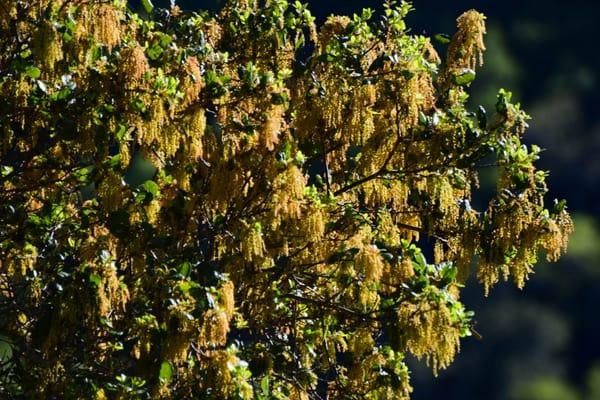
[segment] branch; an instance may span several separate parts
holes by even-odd
[[[287,294],[282,297],[294,299],[298,301],[306,303],[310,303],[333,309],[350,315],[354,317],[358,318],[363,321],[375,321],[378,319],[368,316],[368,314],[363,314],[353,310],[341,305],[325,301],[326,300],[307,298],[292,294]]]

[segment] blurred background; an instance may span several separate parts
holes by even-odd
[[[468,0],[413,0],[415,10],[408,16],[408,26],[416,33],[432,36],[438,33],[454,33],[456,16],[473,7],[487,16],[486,61],[471,89],[473,103],[492,109],[498,88],[508,88],[533,117],[525,139],[546,149],[537,167],[550,171],[548,202],[554,198],[567,199],[577,229],[571,240],[568,255],[556,264],[539,263],[524,291],[517,290],[512,283],[498,285],[485,300],[482,287],[475,282],[468,282],[463,295],[464,304],[476,311],[477,329],[484,339],[467,338],[463,342],[463,348],[453,365],[435,378],[428,367],[411,359],[414,400],[436,399],[541,400],[600,400],[600,200],[600,135],[600,0],[545,1],[523,0],[486,1]],[[321,23],[330,13],[351,14],[365,7],[380,9],[384,0],[358,0],[328,1],[310,0],[311,10]],[[217,1],[180,0],[176,3],[185,9],[215,9]],[[482,176],[482,190],[494,190],[493,176]],[[163,7],[168,1],[156,2]],[[446,50],[439,45],[441,55]]]

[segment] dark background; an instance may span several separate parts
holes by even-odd
[[[576,232],[571,241],[568,255],[555,264],[540,263],[523,292],[510,284],[500,284],[485,300],[481,285],[469,281],[462,299],[477,315],[477,330],[484,336],[481,341],[470,338],[463,340],[463,349],[452,366],[435,378],[428,367],[411,359],[414,399],[565,400],[600,400],[600,233],[597,222],[600,217],[599,187],[600,167],[600,102],[599,96],[600,46],[600,0],[552,0],[540,1],[414,0],[415,10],[406,19],[415,34],[454,33],[456,16],[473,7],[487,15],[488,26],[486,61],[471,89],[473,103],[492,108],[497,90],[502,87],[513,91],[516,98],[533,117],[525,139],[546,149],[538,166],[552,172],[548,182],[551,189],[548,200],[566,198],[575,221]],[[311,9],[321,23],[330,13],[351,14],[365,7],[380,9],[383,0],[355,0],[335,1],[311,0]],[[216,1],[181,1],[177,3],[184,9],[215,9]],[[493,175],[482,177],[483,190],[493,190]]]

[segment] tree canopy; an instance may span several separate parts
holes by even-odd
[[[522,288],[540,252],[555,261],[565,250],[572,225],[563,200],[544,206],[546,172],[534,169],[541,148],[521,143],[529,116],[501,89],[493,113],[467,107],[468,89],[483,58],[484,15],[472,10],[460,16],[453,37],[436,37],[448,50],[442,61],[428,37],[411,34],[404,21],[411,3],[387,1],[381,16],[366,8],[359,16],[331,16],[319,29],[305,4],[283,0],[228,0],[218,13],[157,9],[143,0],[144,14],[135,14],[124,1],[38,0],[0,3],[0,205],[0,395],[27,398],[179,398],[306,399],[310,398],[409,399],[411,391],[405,357],[409,353],[429,363],[435,372],[449,365],[459,350],[461,338],[472,334],[472,315],[460,301],[460,288],[472,272],[488,291],[498,280],[511,278]],[[481,168],[498,168],[497,192],[480,212],[472,204]],[[150,160],[156,169],[151,178],[135,186],[123,178],[137,155]]]

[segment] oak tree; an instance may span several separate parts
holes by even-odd
[[[494,112],[469,107],[468,90],[484,53],[485,16],[471,9],[458,18],[456,29],[441,60],[428,37],[412,34],[404,23],[411,3],[387,1],[380,16],[367,9],[353,17],[331,16],[319,29],[305,4],[283,0],[227,0],[218,13],[157,9],[145,0],[143,14],[133,12],[124,0],[1,0],[0,13],[0,395],[13,398],[120,399],[168,398],[257,399],[409,399],[411,390],[405,356],[410,353],[437,370],[448,366],[459,350],[461,338],[472,334],[472,315],[459,300],[462,286],[472,272],[488,291],[498,280],[511,278],[522,288],[540,253],[555,261],[565,249],[572,224],[563,201],[544,206],[546,172],[534,168],[541,149],[521,142],[529,116],[501,89]],[[498,169],[497,191],[480,211],[471,203],[482,167]],[[151,160],[156,172],[139,185],[125,180],[134,156]]]

